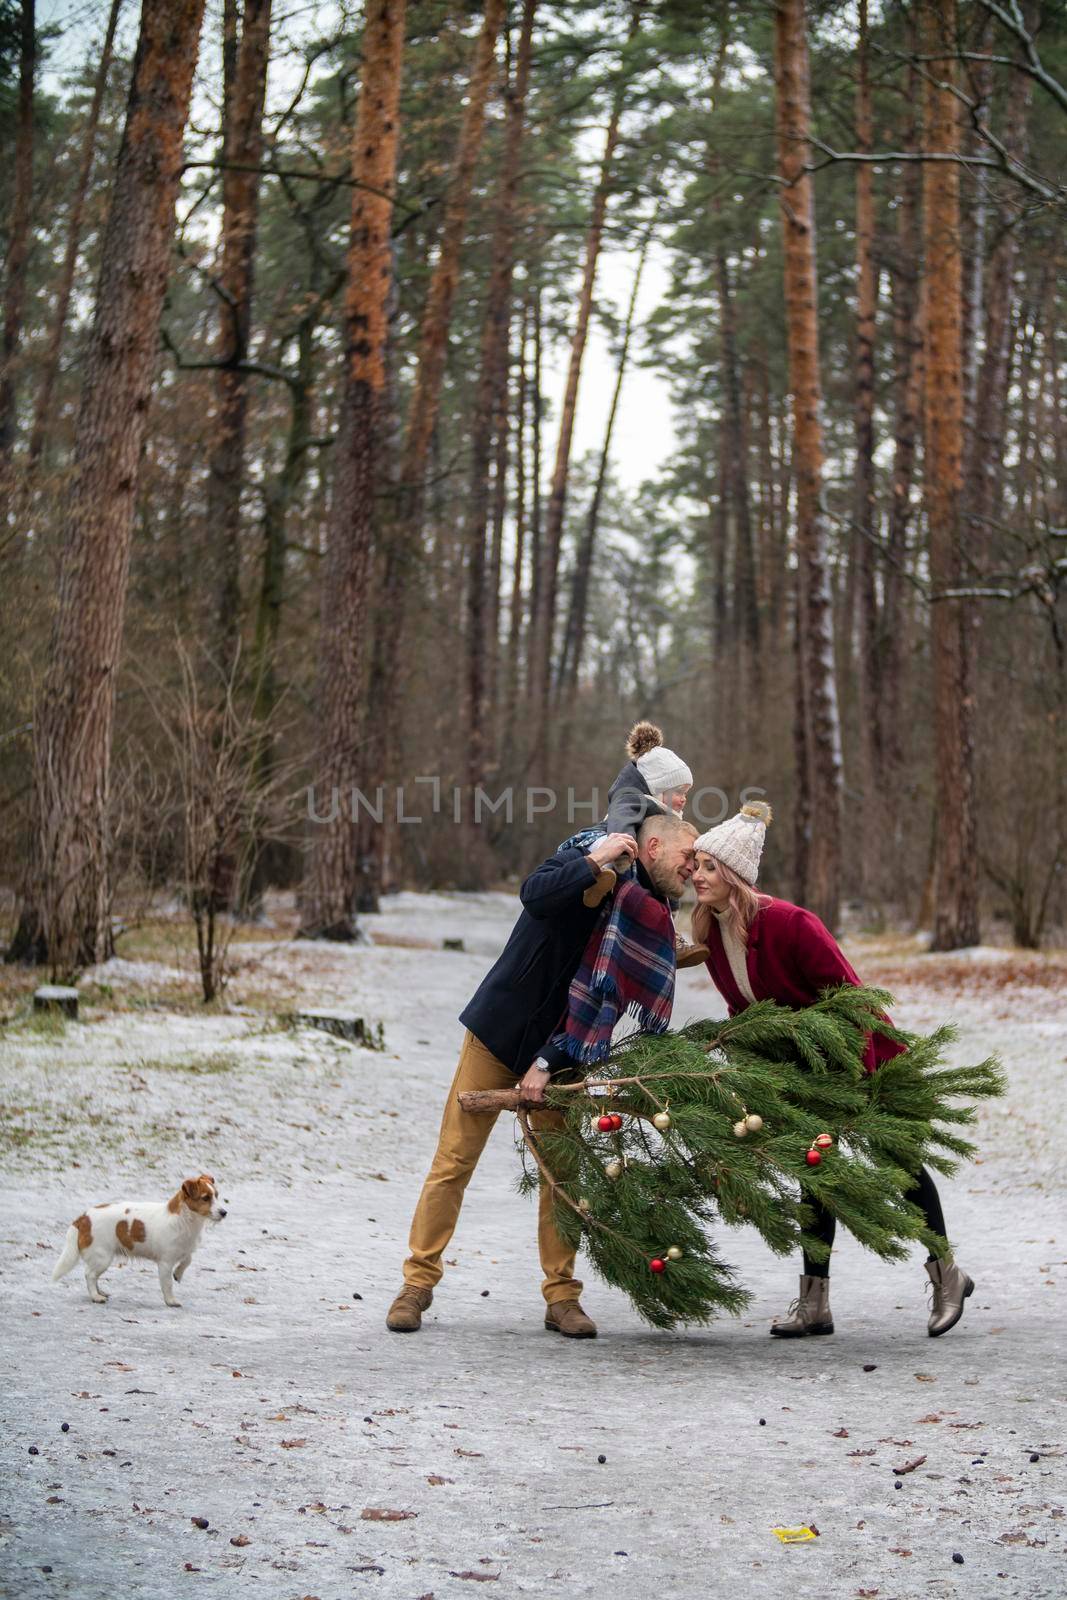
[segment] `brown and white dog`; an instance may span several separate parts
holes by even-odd
[[[98,1288],[98,1280],[117,1256],[141,1257],[156,1261],[165,1305],[179,1307],[173,1291],[174,1280],[180,1281],[199,1242],[204,1223],[220,1221],[228,1213],[218,1203],[215,1181],[209,1174],[185,1180],[178,1191],[166,1202],[120,1202],[100,1204],[76,1218],[68,1231],[63,1252],[53,1271],[53,1282],[67,1275],[81,1258],[91,1301],[104,1304],[108,1297]]]

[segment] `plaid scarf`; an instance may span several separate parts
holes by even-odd
[[[550,1042],[582,1065],[591,1065],[609,1057],[614,1026],[625,1011],[636,1017],[643,1032],[661,1033],[667,1029],[673,1002],[676,966],[673,920],[668,906],[632,878],[620,883],[588,940],[579,969],[571,982],[565,1024]]]

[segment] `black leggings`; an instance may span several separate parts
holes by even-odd
[[[921,1166],[912,1186],[903,1193],[903,1198],[916,1205],[923,1211],[927,1226],[930,1230],[942,1236],[946,1235],[945,1223],[938,1191],[929,1172]],[[813,1198],[810,1203],[815,1214],[815,1225],[811,1231],[828,1245],[832,1246],[836,1230],[836,1218]],[[817,1262],[804,1253],[804,1275],[827,1279],[829,1275],[829,1260]]]

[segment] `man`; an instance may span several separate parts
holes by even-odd
[[[417,1331],[443,1271],[440,1261],[457,1224],[465,1190],[495,1122],[494,1116],[464,1114],[457,1099],[460,1092],[513,1087],[517,1078],[527,1099],[543,1103],[546,1084],[555,1072],[573,1071],[574,1063],[547,1042],[566,1016],[569,991],[601,909],[584,905],[583,896],[604,865],[624,854],[636,863],[637,881],[663,902],[680,896],[693,871],[694,826],[675,815],[648,817],[635,838],[622,832],[604,835],[585,854],[578,848],[553,855],[525,880],[519,893],[523,909],[502,953],[459,1018],[468,1029],[443,1115],[437,1150],[413,1217],[403,1287],[390,1308],[386,1325],[393,1331]],[[545,1327],[569,1337],[594,1338],[597,1328],[580,1306],[581,1283],[573,1277],[575,1252],[561,1240],[553,1219],[550,1192],[541,1186],[538,1237],[546,1305]],[[534,1128],[561,1126],[561,1114],[547,1108],[530,1113]]]

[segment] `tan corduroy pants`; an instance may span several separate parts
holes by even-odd
[[[437,1149],[412,1220],[409,1242],[410,1255],[402,1267],[405,1283],[432,1289],[443,1275],[441,1260],[457,1224],[466,1188],[496,1121],[496,1115],[464,1113],[457,1100],[460,1092],[514,1087],[517,1077],[468,1031],[465,1036],[456,1072],[446,1100]],[[539,1204],[538,1242],[544,1279],[541,1289],[548,1304],[577,1299],[583,1286],[573,1276],[575,1254],[560,1237],[552,1217],[550,1190],[542,1183]],[[563,1119],[557,1111],[531,1112],[531,1125],[536,1128],[559,1127]]]

